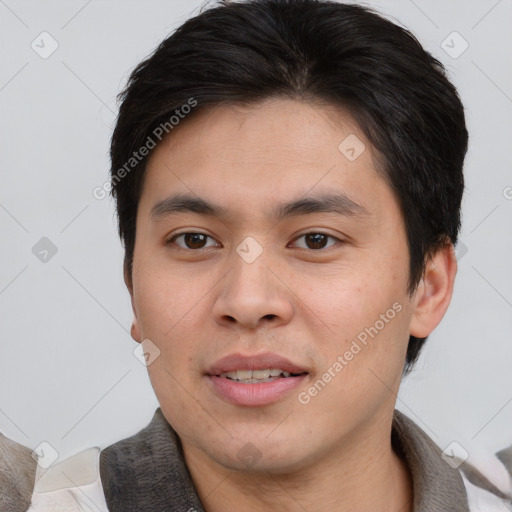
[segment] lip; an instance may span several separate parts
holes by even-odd
[[[215,393],[225,400],[235,405],[253,407],[268,405],[277,402],[299,386],[309,374],[306,369],[277,354],[269,353],[254,355],[232,354],[222,358],[212,365],[206,375],[210,382]],[[291,373],[300,375],[279,378],[269,382],[257,383],[243,383],[220,377],[220,373],[238,370],[255,370],[267,368],[278,368]]]
[[[308,373],[307,369],[296,364],[284,357],[274,353],[266,353],[251,355],[245,355],[238,353],[228,355],[220,359],[212,365],[206,373],[210,376],[217,376],[224,372],[228,372],[238,370],[251,370],[279,368],[290,373],[298,374],[303,373]]]

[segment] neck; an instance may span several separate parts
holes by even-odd
[[[329,511],[372,512],[376,510],[394,512],[412,512],[412,482],[406,465],[393,451],[390,440],[391,418],[389,418],[389,429],[373,428],[359,430],[351,439],[347,439],[329,453],[304,467],[285,473],[273,473],[269,470],[257,472],[234,471],[218,464],[197,448],[183,444],[185,459],[200,498],[207,512],[222,512],[236,504],[236,509],[251,512],[289,512],[299,510],[319,512]]]

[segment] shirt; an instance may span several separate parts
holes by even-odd
[[[54,512],[60,510],[68,512],[206,512],[196,492],[186,465],[178,436],[158,409],[149,425],[135,435],[112,445],[101,451],[97,448],[93,457],[89,451],[89,464],[95,467],[93,472],[83,471],[88,476],[82,481],[76,471],[84,462],[83,453],[55,466],[46,477],[46,485],[37,485],[29,512]],[[485,475],[467,463],[458,464],[445,455],[421,428],[405,415],[395,410],[393,420],[391,438],[393,448],[407,465],[413,481],[414,512],[512,512],[512,496],[509,491],[500,491],[490,475]],[[62,482],[62,472],[74,475],[74,483],[59,487],[55,482]],[[509,463],[512,459],[512,447],[501,452],[505,463]],[[77,460],[82,455],[82,464]]]

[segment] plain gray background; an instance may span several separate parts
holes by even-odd
[[[0,432],[33,449],[45,440],[55,448],[61,459],[92,446],[103,447],[138,431],[149,422],[157,405],[145,368],[132,353],[137,345],[130,338],[131,306],[122,278],[122,256],[111,199],[96,200],[91,191],[108,180],[108,147],[117,109],[115,98],[135,65],[189,16],[198,12],[203,2],[179,0],[154,1],[84,0],[48,1],[0,0],[0,174],[0,233]],[[443,448],[455,439],[473,455],[482,450],[494,451],[512,443],[512,268],[512,181],[510,148],[512,139],[511,0],[449,1],[405,0],[366,2],[410,29],[446,67],[466,106],[470,145],[465,168],[466,182],[458,275],[453,300],[444,321],[430,338],[415,371],[404,381],[396,406],[412,418]]]

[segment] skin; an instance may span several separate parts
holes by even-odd
[[[236,508],[245,511],[412,511],[412,487],[408,469],[393,451],[390,442],[391,423],[410,334],[426,337],[442,319],[450,300],[457,266],[450,243],[431,258],[423,278],[413,296],[407,292],[409,258],[403,219],[393,192],[375,170],[377,161],[372,147],[349,114],[333,106],[283,99],[270,99],[250,107],[224,106],[199,112],[184,121],[150,156],[137,216],[133,274],[124,273],[134,311],[132,335],[138,343],[148,338],[161,352],[147,370],[164,415],[181,439],[187,466],[206,510],[213,512]],[[309,371],[302,385],[275,403],[254,408],[229,403],[214,392],[205,373],[216,360],[230,353],[254,354],[272,350]],[[339,191],[366,210],[366,214],[346,215],[321,211],[277,220],[272,214],[277,204]],[[402,310],[317,394],[307,404],[299,403],[298,394],[308,390],[335,362],[365,328],[371,326],[397,302]],[[219,218],[186,211],[153,219],[151,211],[155,204],[174,193],[189,194],[223,207],[228,214]],[[355,161],[349,161],[337,148],[349,134],[355,134],[367,147]],[[254,238],[264,250],[253,263],[246,263],[235,250],[248,235]],[[202,233],[210,237],[188,249],[184,237],[171,239],[181,232]],[[311,248],[305,233],[325,233],[324,248]],[[258,461],[249,463],[240,456],[249,441]]]

